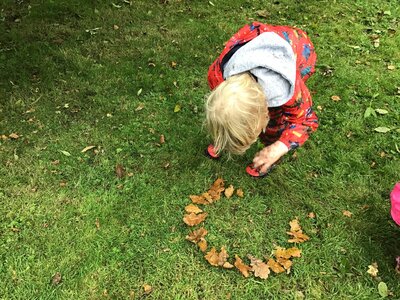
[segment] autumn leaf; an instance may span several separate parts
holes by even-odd
[[[20,136],[19,135],[15,133],[11,133],[8,137],[11,139],[18,139]]]
[[[303,233],[300,225],[297,218],[289,222],[290,226],[290,232],[287,232],[287,235],[288,234],[294,238],[288,240],[289,243],[302,243],[310,239],[307,235]]]
[[[185,211],[188,213],[193,213],[197,214],[203,212],[199,207],[193,204],[190,204],[185,207]]]
[[[227,199],[228,197],[228,199],[231,198],[234,192],[234,188],[233,185],[230,185],[229,187],[225,189],[224,193]]]
[[[206,251],[208,246],[207,241],[203,238],[201,238],[199,242],[197,244],[201,251],[204,252]]]
[[[368,268],[367,273],[371,275],[373,277],[377,277],[378,271],[378,264],[375,262],[368,266]]]
[[[215,247],[211,247],[213,248],[204,256],[207,261],[213,266],[219,266],[218,264],[219,258],[218,253]]]
[[[160,136],[160,144],[164,144],[165,142],[165,137],[162,133]]]
[[[287,271],[288,274],[290,271],[290,269],[293,264],[293,262],[291,260],[283,258],[277,258],[276,261],[278,263]]]
[[[278,246],[274,252],[275,257],[278,258],[290,259],[292,257],[301,257],[301,250],[295,247],[294,247],[287,249],[279,247]]]
[[[331,99],[335,102],[337,102],[341,100],[342,99],[338,96],[336,95],[332,95],[334,96],[331,96]]]
[[[207,216],[207,213],[203,213],[199,214],[189,213],[191,214],[185,214],[183,221],[189,226],[194,226],[199,224],[205,220]]]
[[[250,255],[248,256],[251,262],[250,264],[255,277],[258,277],[262,279],[267,279],[270,273],[270,269],[268,265],[261,260]]]
[[[142,103],[140,103],[135,109],[135,111],[140,111],[144,109],[145,105]]]
[[[176,68],[177,64],[176,62],[172,61],[171,63],[171,67],[174,68]]]
[[[124,167],[120,164],[117,164],[115,170],[116,176],[120,179],[124,177],[125,175],[125,171]]]
[[[210,204],[205,198],[204,196],[200,195],[201,196],[195,195],[190,195],[189,197],[195,205],[196,204],[203,204],[205,205]]]
[[[235,255],[235,260],[236,258],[234,265],[242,274],[245,278],[249,277],[250,273],[252,270],[253,269],[249,266],[243,263],[242,259],[237,255]]]
[[[220,200],[221,194],[225,189],[224,186],[224,182],[222,178],[218,178],[212,185],[210,189],[209,189],[207,193],[210,195],[211,199],[210,203],[211,202]]]
[[[237,189],[236,192],[237,196],[241,198],[245,197],[244,196],[244,193],[242,189]]]
[[[354,213],[349,212],[351,211],[345,210],[342,212],[344,216],[351,218],[353,214]]]
[[[207,235],[208,231],[203,227],[202,227],[198,229],[193,231],[193,232],[186,236],[186,239],[194,243],[196,243],[200,242],[202,238],[203,238]]]
[[[280,264],[274,260],[275,259],[270,258],[267,263],[268,266],[273,272],[279,274],[277,273],[282,273],[286,270],[280,265],[282,264]]]
[[[88,152],[87,151],[92,149],[96,147],[97,146],[92,145],[90,146],[88,146],[81,150],[81,154],[82,153]]]
[[[59,285],[62,281],[62,276],[60,272],[56,272],[53,276],[51,282],[54,285]]]
[[[174,112],[176,113],[180,111],[181,109],[181,105],[180,104],[176,104],[174,108]]]
[[[147,284],[144,284],[143,287],[144,292],[146,295],[150,294],[153,290],[152,286]]]
[[[213,203],[214,201],[213,202],[213,197],[207,192],[203,193],[202,195],[208,203]]]
[[[314,219],[316,216],[314,212],[309,212],[311,213],[308,213],[307,217],[308,215],[308,218]]]

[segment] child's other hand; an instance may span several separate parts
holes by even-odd
[[[266,147],[260,151],[256,154],[253,160],[253,166],[254,168],[259,170],[260,173],[265,173],[271,166],[273,164],[277,161],[285,154],[289,151],[288,150],[287,146],[283,143],[279,141],[278,141]]]

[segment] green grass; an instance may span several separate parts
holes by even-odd
[[[378,283],[383,280],[393,294],[392,299],[400,299],[399,277],[394,270],[394,258],[400,254],[400,230],[390,218],[389,192],[399,178],[400,78],[400,10],[397,1],[211,1],[204,0],[132,1],[132,6],[123,1],[6,1],[0,4],[0,135],[19,134],[19,139],[0,140],[0,299],[227,299],[287,299],[374,299],[379,299]],[[204,117],[203,100],[208,91],[206,77],[208,66],[219,53],[225,41],[239,28],[252,20],[300,27],[309,33],[317,49],[318,71],[308,82],[316,106],[321,105],[319,129],[297,153],[297,159],[288,155],[280,166],[267,178],[255,180],[245,175],[244,168],[257,150],[255,145],[246,155],[230,160],[210,161],[202,153],[209,140],[202,125]],[[196,248],[184,239],[189,230],[182,221],[183,209],[190,201],[188,195],[204,192],[218,176],[246,192],[243,199],[224,200],[206,210],[211,214],[205,223],[212,247],[226,246],[231,256],[252,254],[259,257],[270,254],[275,245],[287,247],[288,222],[297,216],[311,241],[300,245],[303,257],[295,259],[291,275],[273,275],[267,280],[245,279],[237,272],[210,267]],[[369,107],[388,109],[388,114],[364,118],[364,111]],[[379,278],[374,279],[365,272],[373,261],[379,264]],[[117,179],[114,169],[120,163],[133,175]],[[56,286],[50,282],[56,271],[62,274],[62,282]],[[386,135],[373,131],[378,125],[392,128]],[[150,295],[144,295],[143,283],[154,287]],[[379,35],[380,47],[373,47],[372,34]],[[87,145],[96,145],[96,151],[80,152]],[[258,16],[259,9],[269,12],[268,20]],[[353,212],[351,219],[342,215],[343,209]],[[165,135],[166,144],[158,145],[161,133]],[[332,102],[331,95],[339,95],[342,101]],[[318,215],[314,220],[306,217],[311,211]],[[181,111],[174,113],[175,104],[181,105]],[[394,65],[396,70],[388,70],[388,65]]]

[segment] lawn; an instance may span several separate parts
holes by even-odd
[[[400,10],[397,0],[290,1],[152,0],[111,1],[79,0],[18,1],[3,0],[0,9],[0,299],[380,299],[378,283],[385,282],[391,299],[400,299],[399,275],[395,271],[395,257],[400,255],[400,230],[390,218],[389,192],[400,178]],[[287,155],[281,164],[265,179],[252,179],[243,170],[257,151],[256,144],[243,156],[212,161],[203,154],[209,138],[203,124],[205,95],[209,92],[206,77],[208,67],[220,52],[225,41],[243,25],[254,21],[296,26],[306,31],[314,43],[318,56],[317,71],[308,82],[321,126],[303,147]],[[190,230],[182,220],[185,206],[190,203],[189,195],[205,192],[218,177],[244,191],[244,197],[225,198],[206,209],[209,214],[204,224],[210,246],[225,247],[233,260],[235,253],[249,263],[248,254],[260,257],[271,255],[276,246],[288,247],[289,222],[296,217],[311,240],[296,246],[302,250],[301,257],[295,259],[290,274],[272,274],[265,281],[254,277],[244,278],[239,272],[210,266],[196,246],[184,239]],[[368,265],[378,264],[378,276],[367,274]],[[151,292],[145,293],[144,285],[151,285]],[[118,164],[125,172],[115,172]],[[86,146],[95,146],[83,153]]]

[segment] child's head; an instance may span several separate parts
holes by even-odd
[[[268,115],[265,96],[262,88],[249,73],[243,73],[241,74],[232,76],[220,84],[209,96],[206,103],[206,122],[209,130],[214,141],[214,146],[219,152],[225,150],[233,154],[243,154],[256,140],[262,129],[265,128],[268,122]]]

